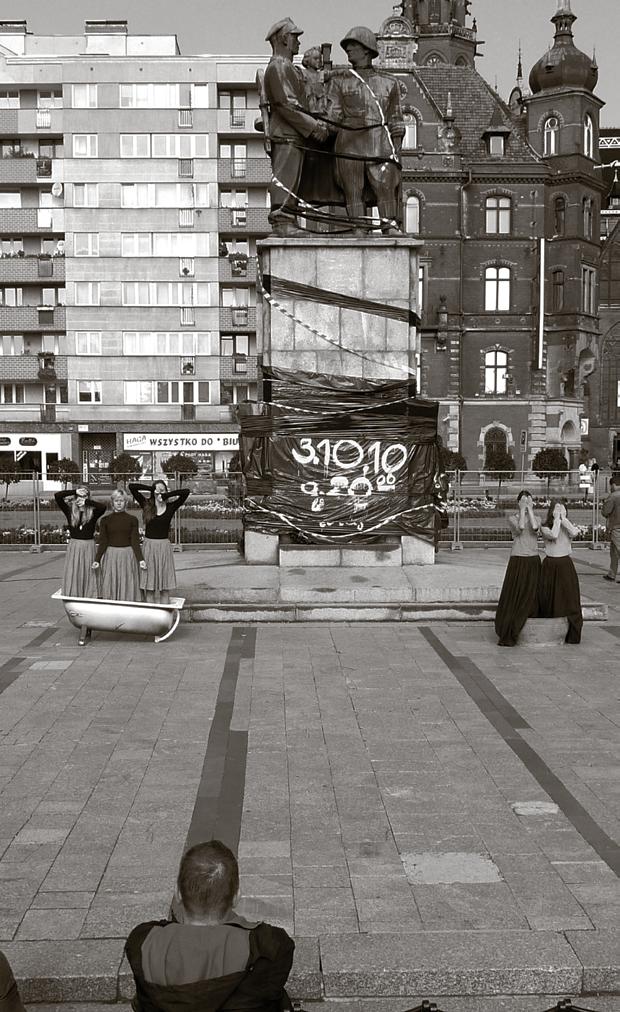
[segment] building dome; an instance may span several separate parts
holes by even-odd
[[[569,0],[558,0],[558,10],[552,21],[557,27],[553,47],[535,64],[530,73],[529,84],[533,95],[545,90],[560,88],[581,88],[593,91],[598,81],[598,68],[594,59],[581,51],[574,45],[572,27],[576,17],[572,12]]]

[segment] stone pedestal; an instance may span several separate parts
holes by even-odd
[[[279,539],[278,535],[266,534],[250,530],[246,530],[244,537],[244,556],[247,563],[258,565],[278,565],[278,553]]]
[[[434,565],[435,561],[435,552],[433,543],[429,543],[415,536],[404,536],[401,538],[402,560],[402,565]]]

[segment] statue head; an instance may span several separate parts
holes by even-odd
[[[322,65],[322,56],[320,47],[312,47],[304,52],[302,60],[302,66],[308,69],[319,71]]]
[[[378,48],[376,36],[369,28],[362,26],[356,26],[348,31],[340,43],[341,47],[345,50],[350,63],[354,69],[359,68],[370,67],[374,58],[378,56]]]
[[[299,52],[300,45],[299,36],[303,34],[303,30],[298,28],[290,17],[286,17],[272,25],[265,38],[270,42],[274,54],[282,55],[291,58]]]

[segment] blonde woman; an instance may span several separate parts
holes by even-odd
[[[139,570],[147,570],[140,546],[138,522],[135,516],[125,512],[128,500],[125,491],[115,490],[110,499],[111,512],[105,515],[100,523],[99,542],[93,566],[95,570],[101,566],[101,597],[107,600],[132,601],[141,602]]]
[[[79,485],[74,489],[55,493],[54,498],[59,508],[66,517],[70,537],[66,552],[62,586],[62,593],[70,597],[94,598],[98,596],[97,576],[92,567],[95,557],[95,547],[94,536],[96,524],[105,512],[105,506],[91,499],[87,485]]]

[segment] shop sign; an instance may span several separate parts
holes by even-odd
[[[128,452],[162,451],[178,453],[180,452],[193,453],[211,451],[233,451],[239,449],[239,438],[238,433],[192,433],[188,434],[178,433],[169,434],[159,433],[125,433],[123,439],[123,449]]]
[[[60,434],[45,434],[39,433],[35,436],[27,435],[23,433],[11,434],[4,434],[2,440],[2,445],[16,451],[23,452],[28,449],[40,452],[61,453],[61,438]]]

